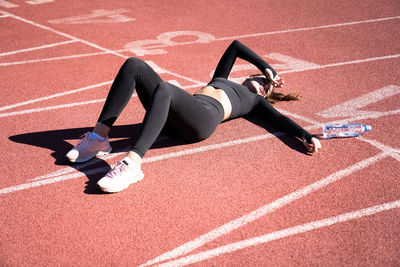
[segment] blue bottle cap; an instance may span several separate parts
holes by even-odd
[[[365,131],[371,131],[372,129],[373,128],[369,125],[365,125]]]

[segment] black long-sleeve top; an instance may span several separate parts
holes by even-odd
[[[289,118],[280,113],[263,97],[252,92],[245,86],[228,80],[228,77],[235,62],[237,57],[238,57],[251,63],[257,67],[263,74],[267,68],[271,70],[274,76],[276,75],[276,71],[260,57],[247,47],[235,39],[227,49],[220,60],[212,79],[208,84],[209,85],[222,90],[226,93],[232,105],[232,112],[229,118],[230,119],[241,117],[250,113],[250,112],[254,112],[259,115],[278,129],[290,135],[295,136],[301,139],[304,137],[308,143],[311,143],[311,135],[301,127]]]

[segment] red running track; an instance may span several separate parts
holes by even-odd
[[[399,128],[400,76],[400,5],[398,1],[275,1],[267,4],[263,1],[191,1],[179,2],[151,1],[147,3],[136,1],[30,1],[0,1],[1,44],[0,49],[1,92],[0,103],[1,137],[0,218],[0,264],[6,266],[109,265],[235,265],[272,266],[349,265],[398,266],[400,262],[399,201],[400,143],[397,133]],[[148,153],[143,169],[146,179],[117,194],[101,194],[95,185],[113,163],[120,159],[136,134],[144,113],[135,95],[110,134],[114,151],[108,156],[83,164],[69,165],[63,157],[82,134],[93,127],[115,74],[127,57],[138,56],[154,65],[164,79],[178,84],[191,93],[206,83],[226,47],[235,39],[242,41],[272,64],[286,81],[284,92],[297,91],[302,97],[302,101],[276,104],[277,108],[314,134],[319,134],[325,123],[360,122],[371,125],[374,129],[360,138],[322,140],[323,149],[315,155],[307,155],[299,143],[254,118],[238,119],[221,124],[210,139],[194,144],[185,144],[176,139],[162,136]],[[253,72],[244,61],[239,60],[230,78],[239,79]]]

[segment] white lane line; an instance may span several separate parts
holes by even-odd
[[[214,145],[197,148],[193,149],[185,150],[178,152],[156,156],[144,159],[144,163],[167,159],[205,151],[224,147],[232,145],[241,144],[256,141],[262,140],[274,136],[278,136],[284,134],[280,132],[276,132],[271,134],[256,136],[245,139],[240,139],[218,144]],[[71,172],[84,168],[93,164],[98,163],[96,159],[89,162],[75,167],[76,168],[69,167],[44,175],[35,178],[29,181],[34,181],[44,179],[48,179],[52,178],[56,176],[64,175]],[[306,117],[291,113],[284,110],[279,109],[280,112],[288,116],[292,116],[299,119],[312,124],[304,128],[308,130],[320,129],[322,124],[316,121],[310,119]],[[358,137],[359,139],[369,143],[380,149],[396,159],[398,159],[398,154],[397,156],[398,149],[390,148],[381,144],[376,141],[365,141],[363,137]],[[114,153],[101,157],[103,160],[111,159],[126,152],[119,152],[114,151]],[[327,122],[332,124],[337,123],[344,123],[352,121],[357,118],[350,118],[348,119],[339,121],[331,122]],[[80,176],[65,176],[63,180],[67,180],[80,177]],[[35,187],[35,185],[30,186],[29,184],[25,184],[25,186],[20,190]],[[382,115],[393,115],[392,111],[388,112],[383,112]],[[14,191],[15,187],[10,187],[10,192],[19,191],[15,189]],[[94,169],[94,173],[101,172],[101,170],[95,171]],[[53,180],[56,182],[59,180]],[[7,191],[6,188],[2,188]]]
[[[373,116],[381,113],[378,111],[366,111],[361,109],[369,105],[393,96],[400,93],[400,86],[390,85],[384,87],[352,99],[338,104],[325,109],[315,114],[326,118],[345,117],[369,116]]]
[[[105,102],[106,97],[102,99],[99,99],[91,100],[80,102],[76,102],[59,105],[49,106],[39,108],[29,109],[22,110],[13,112],[0,113],[0,118],[13,116],[26,114],[30,114],[44,111],[55,110],[85,105],[99,103]],[[196,83],[195,85],[184,86],[181,88],[185,90],[187,89],[199,87]],[[132,96],[132,98],[138,96],[135,92]]]
[[[216,239],[250,223],[291,203],[306,196],[335,182],[348,175],[365,168],[374,163],[388,156],[388,152],[382,152],[376,155],[358,162],[344,169],[338,171],[324,178],[280,198],[260,208],[231,221],[203,235],[155,258],[145,263],[143,266],[151,265],[175,258],[191,252],[196,249]]]
[[[10,66],[17,65],[27,64],[32,63],[39,63],[53,61],[71,59],[73,59],[85,57],[102,55],[111,54],[107,52],[96,52],[94,53],[90,53],[73,55],[56,57],[47,58],[37,59],[28,60],[11,62],[6,62],[0,63],[0,67]]]
[[[68,180],[72,179],[79,178],[86,175],[92,175],[101,172],[107,173],[106,172],[111,168],[107,167],[102,167],[96,169],[85,171],[86,174],[80,173],[75,173],[67,175],[58,176],[53,178],[41,180],[23,184],[18,185],[6,188],[0,189],[0,195],[22,190],[24,190],[45,185]]]
[[[287,116],[301,120],[309,123],[316,127],[318,127],[322,128],[325,123],[321,123],[317,121],[311,119],[291,112],[277,108],[276,108],[279,112]]]
[[[388,17],[372,19],[357,21],[340,23],[332,24],[317,26],[305,27],[289,29],[260,33],[247,34],[234,36],[230,36],[218,38],[209,41],[211,42],[220,41],[249,38],[270,35],[275,35],[280,34],[297,32],[304,31],[309,31],[316,30],[333,28],[363,24],[373,23],[393,20],[400,19],[400,16],[395,16],[391,17]],[[179,43],[177,42],[165,44],[158,44],[146,46],[146,49],[152,49],[168,47],[177,46],[181,46],[194,44],[198,44],[198,41],[194,41],[190,42]]]
[[[269,134],[263,135],[255,136],[245,139],[239,139],[213,145],[200,147],[194,149],[184,150],[168,154],[146,158],[144,158],[144,163],[148,163],[156,161],[161,160],[192,154],[202,152],[209,150],[221,148],[234,145],[238,145],[251,142],[260,141],[269,138],[284,135],[284,133],[280,132],[274,132]],[[73,168],[69,167],[47,174],[40,176],[28,181],[34,181],[38,180],[51,178],[69,173],[74,171],[78,171],[87,167],[91,165],[95,165],[101,160],[108,160],[120,155],[124,154],[129,149],[127,147],[120,150],[125,152],[112,151],[113,153],[100,157],[100,159],[94,159],[86,163],[82,163],[78,165]],[[303,128],[307,130],[311,130],[318,129],[322,127],[320,123],[302,116],[288,112],[284,110],[279,109],[279,112],[288,116],[292,116],[304,121],[313,124]]]
[[[54,30],[48,27],[29,21],[17,16],[15,16],[7,12],[0,11],[2,13],[13,18],[21,20],[25,22],[41,28],[52,31],[72,39],[75,41],[83,42],[83,40],[74,37]],[[374,58],[354,61],[330,64],[323,66],[317,67],[319,68],[339,66],[349,64],[361,63],[370,61],[383,59],[394,58],[400,56],[400,55],[393,55],[389,56],[379,57]],[[335,25],[350,25],[364,23],[368,23],[377,21],[381,21],[400,18],[400,16],[395,17],[391,17],[371,20],[362,21],[346,23],[338,24],[332,24]],[[101,48],[94,44],[92,46],[102,50],[101,54],[108,53],[112,54],[126,58],[125,56],[119,54],[114,51]],[[166,72],[170,74],[174,75],[183,79],[200,84],[203,82],[194,80],[184,76],[168,71]],[[297,72],[304,71],[304,69],[303,70],[285,71],[281,73]],[[320,27],[324,28],[331,27],[328,25],[323,26],[313,27],[309,29],[320,28]],[[309,68],[305,70],[310,70],[315,68]],[[4,113],[2,117],[7,117]],[[2,108],[0,108],[0,111],[5,110]],[[8,63],[3,63],[6,64]]]
[[[400,200],[395,201],[373,206],[359,210],[345,213],[331,217],[288,228],[263,235],[236,242],[188,256],[159,265],[157,266],[183,266],[200,262],[205,260],[220,256],[224,254],[230,253],[250,247],[268,243],[273,241],[292,236],[327,227],[340,223],[347,222],[352,220],[359,219],[387,211],[400,208]]]
[[[240,139],[212,145],[171,153],[147,158],[144,159],[144,163],[146,163],[192,154],[225,147],[263,140],[275,136],[284,135],[280,132],[274,132],[276,133],[256,136],[244,139]],[[75,166],[75,168],[69,167],[44,175],[32,179],[29,181],[35,181],[43,179],[50,179],[50,181],[44,184],[62,181],[80,177],[86,175],[84,174],[69,176],[65,174],[75,171],[80,170],[98,162],[99,160],[95,159],[87,163]],[[319,129],[321,128],[321,124],[305,117],[281,110],[279,111],[290,116],[294,116],[299,119],[313,124],[304,128],[307,130]],[[25,184],[1,189],[0,192],[7,193],[27,189],[41,185],[42,184]],[[383,145],[377,145],[377,143],[370,143],[389,155],[397,159],[397,150]],[[104,160],[108,160],[127,152],[119,152],[115,151],[111,154],[101,157]],[[102,169],[95,170],[94,168],[93,173],[98,173],[102,172]],[[52,178],[64,175],[60,180],[57,179],[51,180]],[[352,121],[354,118],[344,121],[347,122]],[[335,122],[327,122],[332,124]],[[126,148],[121,150],[126,151]],[[337,121],[343,123],[343,121]]]
[[[17,5],[12,3],[5,0],[1,0],[0,2],[0,6],[3,8],[14,8],[19,6]]]
[[[314,27],[315,29],[318,28],[324,28],[321,26],[319,27]],[[373,21],[377,21],[379,20],[375,20]],[[299,29],[297,30],[301,30],[303,29]],[[351,24],[356,24],[354,23],[353,23]],[[345,24],[341,25],[342,26]],[[14,15],[13,17],[15,17]],[[349,23],[348,25],[350,25]],[[114,54],[113,52],[112,54]],[[119,56],[121,56],[120,54]],[[47,28],[47,27],[46,26],[46,28]],[[49,27],[49,29],[50,29],[50,28]],[[243,37],[242,36],[242,38],[243,38]]]
[[[34,47],[18,50],[2,53],[0,53],[0,57],[3,56],[12,55],[20,53],[29,52],[42,49],[46,49],[49,48],[63,45],[73,43],[78,41],[74,40],[70,40],[68,41],[60,42],[51,44]]]
[[[394,55],[378,57],[350,61],[344,62],[334,63],[325,65],[321,65],[315,68],[292,70],[288,71],[282,71],[281,74],[290,73],[295,73],[309,70],[313,70],[346,65],[353,64],[358,64],[373,61],[390,59],[400,57],[400,53],[399,55]],[[0,107],[0,111],[32,103],[49,99],[55,97],[64,95],[64,93],[53,95],[50,96],[11,105],[10,106]],[[167,70],[163,69],[163,73],[166,73],[180,78],[192,82],[196,84],[189,86],[185,86],[184,89],[192,88],[200,86],[206,84],[199,81],[171,72]],[[5,117],[17,115],[31,113],[24,110],[22,111],[6,113],[0,113],[0,118]],[[73,103],[57,106],[60,108],[64,108],[71,107],[79,105],[85,105],[85,103],[90,104],[95,102],[88,101],[86,102]],[[49,110],[54,110],[53,106],[51,107],[36,109],[31,109],[28,111],[34,112]],[[382,112],[379,116],[385,116],[388,114],[397,114],[399,111],[392,111],[390,112]],[[70,93],[65,94],[70,94],[82,91],[80,88],[75,90],[69,91]],[[355,118],[349,118],[351,119],[341,120],[342,121],[346,121],[351,120],[352,122]],[[310,121],[311,123],[321,125],[321,124],[315,121]],[[359,119],[364,119],[364,117],[356,117]],[[291,114],[289,115],[296,116],[300,115]],[[91,85],[96,87],[98,85]],[[87,90],[86,87],[82,89]],[[101,83],[100,86],[105,84]],[[106,82],[111,84],[112,82]],[[88,88],[91,89],[90,85]]]
[[[53,29],[51,28],[20,17],[7,12],[3,11],[0,10],[0,12],[13,18],[32,25],[43,29],[68,38],[72,40],[78,41],[82,43],[100,50],[117,56],[125,59],[128,58],[128,57],[109,49],[104,48],[96,44],[76,37]],[[188,77],[181,75],[168,71],[169,74],[174,75],[183,79],[185,79],[192,82],[201,83],[203,82],[197,81],[196,81]]]
[[[54,110],[58,110],[64,108],[69,108],[78,106],[91,104],[103,102],[105,101],[105,98],[101,99],[99,99],[82,102],[80,102],[65,104],[50,106],[39,108],[32,109],[28,109],[20,111],[4,113],[0,113],[0,118],[5,117],[16,116],[14,115],[32,114],[38,112]]]
[[[389,116],[396,115],[400,113],[400,109],[398,109],[396,110],[382,112],[370,114],[359,116],[351,117],[346,119],[342,119],[329,122],[331,124],[340,124],[353,122],[358,120],[371,119],[376,119],[385,116]],[[327,124],[329,123],[325,123],[323,124]]]
[[[164,68],[164,72],[166,73],[174,76],[185,80],[190,82],[195,83],[196,86],[203,86],[207,83],[204,82],[189,78],[189,77],[184,76],[177,73],[172,72],[168,70],[165,70]]]
[[[396,16],[394,17],[380,18],[376,19],[359,21],[344,23],[325,25],[320,26],[299,28],[277,31],[236,36],[227,37],[215,39],[212,41],[220,41],[237,39],[253,37],[276,34],[286,33],[311,30],[332,28],[360,24],[377,22],[391,20],[400,18],[400,16]],[[93,56],[105,54],[112,54],[116,53],[116,55],[126,58],[126,57],[118,53],[123,52],[129,52],[129,49],[114,50],[103,50],[102,48],[103,52],[97,53],[92,53],[59,57],[22,61],[1,63],[0,66],[7,66],[21,64],[42,62],[46,61],[61,60],[65,59],[74,58]],[[186,42],[181,44],[177,43],[164,45],[163,44],[159,44],[151,46],[148,46],[148,48],[155,48],[172,46],[185,45],[195,44],[198,42],[194,41],[192,42]],[[82,42],[83,41],[72,36],[67,36],[70,38],[74,38],[74,41],[78,41]],[[3,15],[8,17],[8,15]]]
[[[294,29],[281,30],[269,32],[261,33],[249,34],[219,38],[218,38],[213,41],[220,41],[236,39],[255,37],[263,36],[268,35],[273,35],[277,34],[288,33],[304,31],[309,31],[313,30],[326,29],[339,27],[350,26],[360,24],[374,23],[379,22],[400,19],[400,16],[392,16],[394,17],[389,17],[373,19],[357,21],[341,23],[324,25],[311,27],[294,28]]]
[[[15,19],[31,25],[51,32],[62,36],[72,40],[77,41],[82,43],[100,50],[120,57],[125,58],[126,58],[124,55],[120,54],[108,49],[102,47],[98,45],[93,43],[76,37],[51,28],[40,24],[10,13],[5,11],[0,11],[1,14],[7,15]]]
[[[14,104],[6,106],[0,107],[0,111],[2,111],[30,104],[54,98],[71,94],[99,87],[112,84],[113,81],[106,81],[108,82],[104,82],[84,87],[60,93],[54,94],[48,96],[30,100]]]
[[[347,65],[363,63],[380,60],[384,60],[398,58],[400,57],[400,54],[393,54],[395,55],[391,55],[376,57],[368,58],[364,59],[356,60],[341,62],[328,64],[324,65],[320,65],[317,67],[307,67],[303,69],[299,70],[293,70],[281,71],[280,73],[284,74],[289,73],[305,71],[315,70],[327,68],[336,67]]]
[[[77,178],[104,172],[104,167],[97,168],[83,172],[68,174],[68,173],[79,170],[96,163],[100,160],[95,161],[91,161],[82,165],[77,165],[75,168],[71,167],[67,167],[61,170],[32,179],[32,181],[36,182],[31,182],[9,187],[0,189],[0,194],[5,194],[17,191],[24,190],[44,185]],[[277,132],[277,133],[255,136],[243,139],[234,140],[216,144],[178,151],[178,152],[169,153],[157,156],[150,157],[144,158],[143,163],[148,163],[188,155],[231,146],[246,143],[262,140],[276,136],[282,135],[284,133]],[[126,153],[127,152],[116,152],[100,158],[105,160],[111,159]],[[41,182],[37,180],[42,179]],[[55,176],[61,174],[61,176]]]
[[[400,161],[400,149],[393,148],[385,145],[378,141],[369,139],[365,137],[361,136],[360,135],[357,139],[370,144],[375,147],[383,151],[387,151],[390,156],[399,161]]]

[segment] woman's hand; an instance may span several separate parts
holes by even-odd
[[[276,87],[282,87],[284,83],[283,79],[279,77],[278,73],[274,78],[273,75],[273,74],[271,70],[267,68],[266,70],[265,68],[264,74],[269,81],[271,81],[272,85]]]
[[[302,142],[309,152],[314,153],[314,152],[318,152],[318,150],[322,147],[319,140],[315,137],[312,137],[311,140],[311,144],[308,143],[304,137],[303,138]]]

